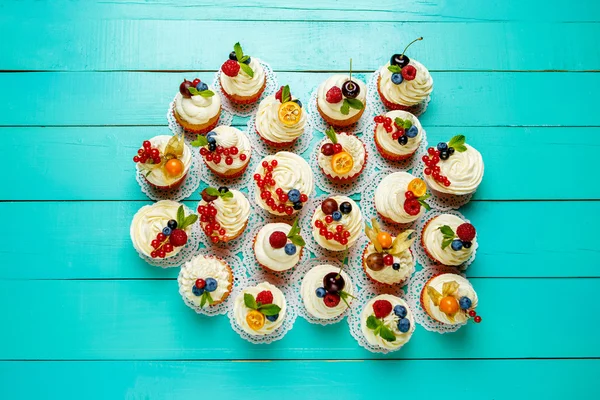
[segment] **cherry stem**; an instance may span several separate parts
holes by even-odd
[[[350,58],[350,79],[349,77],[350,81],[352,77],[352,58]]]
[[[400,58],[402,59],[403,58],[406,51],[411,45],[417,41],[423,40],[423,37],[419,37],[408,44],[403,51]]]

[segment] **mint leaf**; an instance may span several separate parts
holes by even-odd
[[[300,232],[300,228],[298,224],[298,218],[296,218],[293,223],[289,233],[287,236],[288,238],[292,237],[296,235]]]
[[[299,235],[294,235],[296,236],[290,237],[290,241],[294,244],[298,246],[304,247],[306,243],[305,242],[303,238]]]
[[[466,146],[461,144],[457,144],[459,145],[452,146],[455,150],[459,152],[463,152],[467,150]]]
[[[236,55],[237,60],[240,61],[243,57],[243,51],[241,46],[239,42],[238,42],[234,44],[234,51]]]
[[[207,194],[209,194],[211,196],[220,196],[220,192],[215,188],[211,187],[207,187],[206,190]]]
[[[380,320],[379,320],[373,315],[372,315],[368,317],[366,322],[368,328],[374,330],[382,324]]]
[[[207,298],[209,304],[211,305],[215,302],[214,301],[210,293],[211,292],[205,291],[204,294],[206,294],[206,298]]]
[[[177,211],[176,218],[178,226],[183,225],[185,218],[185,214],[183,206],[181,204],[178,209]]]
[[[408,130],[413,125],[411,121],[407,119],[405,121],[404,119],[403,125],[402,125],[405,130]]]
[[[431,208],[428,203],[427,203],[423,200],[417,199],[420,205],[426,209],[426,211],[430,211],[431,209]]]
[[[251,79],[254,75],[253,71],[250,66],[244,63],[240,63],[240,67]]]
[[[344,115],[348,115],[349,113],[350,106],[347,99],[344,99],[343,103],[340,109],[340,112]]]
[[[454,239],[453,237],[444,237],[443,241],[442,242],[442,246],[441,244],[442,249],[444,249],[450,245]]]
[[[248,60],[249,59],[251,58],[247,55],[244,55],[240,61],[240,62],[244,62]]]
[[[189,88],[188,86],[188,91],[189,91],[191,95],[198,95],[200,94],[200,90],[199,92],[195,87],[191,86]]]
[[[197,135],[197,139],[194,141],[190,142],[191,145],[195,147],[203,147],[209,144],[206,137],[202,135]]]
[[[454,232],[451,227],[448,226],[448,225],[444,225],[438,228],[442,233],[445,236],[449,236],[454,237]]]
[[[256,310],[258,307],[254,297],[250,294],[249,293],[245,293],[244,296],[244,302],[245,306],[251,309]]]
[[[387,326],[383,325],[382,324],[380,332],[380,336],[385,340],[389,342],[394,342],[396,339],[395,335],[393,333]]]
[[[198,220],[198,216],[195,214],[191,214],[186,217],[185,218],[182,225],[177,224],[179,229],[184,229],[189,226],[196,222]]]
[[[201,298],[200,304],[200,308],[203,308],[207,300],[206,295],[209,292],[205,291],[204,291]]]
[[[394,120],[395,125],[398,127],[403,127],[404,121],[402,118],[398,117],[397,116]]]
[[[399,66],[395,65],[391,65],[387,67],[390,72],[395,73],[401,73],[401,68]]]
[[[226,192],[222,194],[220,194],[220,197],[224,199],[233,198],[233,193],[231,191],[227,191],[229,192]]]
[[[364,108],[364,105],[360,100],[356,99],[345,99],[350,107],[354,109],[360,110]]]
[[[452,137],[448,144],[449,147],[454,147],[456,150],[456,146],[462,145],[465,143],[466,139],[467,138],[463,135],[457,135],[453,137]]]
[[[281,310],[281,309],[278,305],[274,304],[266,304],[258,306],[258,309],[261,313],[268,316],[272,316],[278,314]]]
[[[285,85],[282,90],[282,98],[281,102],[284,103],[291,100],[291,98],[290,89],[288,85]]]
[[[211,97],[215,95],[215,93],[208,89],[203,91],[198,92],[200,96],[205,97]]]
[[[337,133],[335,131],[332,127],[329,127],[325,132],[326,135],[332,142],[334,144],[338,143],[337,137]],[[343,109],[343,106],[342,107]],[[342,112],[343,114],[343,111]]]

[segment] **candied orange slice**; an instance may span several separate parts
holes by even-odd
[[[263,327],[265,323],[265,318],[263,314],[258,311],[254,310],[251,310],[246,316],[246,321],[251,329],[257,331]]]
[[[420,197],[426,194],[426,190],[427,188],[426,183],[422,180],[418,178],[414,178],[416,179],[411,180],[408,186],[408,190],[413,192],[413,193],[416,197]]]
[[[290,126],[295,124],[300,121],[302,114],[302,109],[297,103],[292,101],[289,101],[284,103],[279,106],[278,115],[280,121],[285,125]]]
[[[344,151],[333,155],[331,161],[331,165],[334,172],[338,174],[346,174],[352,170],[354,164],[352,156],[348,153]]]

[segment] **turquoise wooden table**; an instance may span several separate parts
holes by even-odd
[[[597,97],[600,90],[600,2],[594,1],[523,0],[518,2],[444,1],[234,1],[170,0],[158,2],[26,1],[0,3],[0,131],[5,169],[0,194],[0,213],[5,224],[0,231],[0,301],[3,319],[0,331],[0,399],[234,398],[239,399],[376,398],[456,398],[467,399],[600,398],[597,379],[600,374],[599,312],[600,274],[598,155],[600,148],[600,116]],[[358,73],[369,74],[410,39],[422,35],[426,39],[410,51],[431,70],[435,83],[434,98],[421,120],[432,144],[462,132],[484,155],[486,175],[472,202],[460,210],[478,227],[480,238],[478,257],[467,273],[479,293],[483,322],[444,336],[418,327],[410,343],[398,352],[379,356],[358,347],[345,322],[324,328],[299,318],[284,339],[267,346],[251,345],[230,329],[227,317],[203,318],[189,311],[177,293],[176,270],[147,266],[132,248],[127,230],[134,212],[150,200],[137,187],[131,156],[143,139],[168,132],[165,111],[182,78],[194,75],[209,81],[236,40],[270,63],[282,82],[288,82],[302,100],[330,73],[345,70],[350,56]],[[197,192],[186,203],[193,208],[199,197]],[[247,119],[235,118],[234,125],[244,127]]]

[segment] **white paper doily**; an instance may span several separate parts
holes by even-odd
[[[146,255],[136,249],[140,257],[149,264],[159,267],[165,268],[172,267],[177,267],[189,260],[199,247],[200,238],[203,233],[201,230],[198,222],[191,225],[191,230],[188,236],[188,241],[176,255],[165,258],[153,258]],[[185,215],[196,214],[191,210],[187,206],[183,205],[185,213]]]
[[[452,273],[462,275],[452,268],[428,264],[421,270],[416,272],[410,281],[407,290],[407,301],[415,317],[415,321],[429,331],[441,333],[455,332],[466,323],[453,325],[440,323],[429,316],[422,307],[420,296],[423,289],[428,280],[437,274],[446,273]]]
[[[472,197],[473,193],[466,195],[448,195],[441,193],[437,193],[429,188],[432,196],[426,201],[434,208],[440,210],[448,210],[457,209],[469,202]],[[425,173],[424,175],[425,164],[421,159],[422,155],[421,155],[417,164],[413,171],[413,175],[424,180]]]
[[[178,277],[179,291],[185,304],[199,314],[210,316],[225,314],[232,306],[233,300],[239,293],[240,289],[248,286],[248,278],[246,269],[240,259],[227,250],[216,249],[202,249],[191,256],[193,257],[200,255],[209,255],[219,258],[228,264],[232,270],[233,276],[233,284],[231,292],[225,301],[214,306],[207,305],[203,308],[201,308],[189,300],[185,295],[181,280],[182,276],[182,272],[186,269],[185,263],[181,265],[180,273]]]
[[[378,81],[380,73],[378,68],[370,77],[367,82],[367,101],[374,113],[374,115],[379,115],[384,114],[390,111],[382,102],[378,92]],[[425,112],[431,99],[431,96],[428,96],[420,112],[415,114],[417,117]]]
[[[359,344],[362,347],[371,352],[385,354],[398,351],[412,340],[412,336],[408,342],[396,349],[390,350],[376,346],[371,345],[364,336],[361,329],[361,315],[367,303],[382,292],[376,291],[371,288],[364,288],[358,297],[356,303],[356,307],[353,306],[348,318],[348,322],[351,334]],[[401,291],[389,294],[405,299],[404,293]],[[414,334],[415,327],[414,324],[410,327],[411,335]],[[409,303],[410,311],[414,312]]]
[[[257,132],[256,123],[256,116],[252,114],[247,124],[247,133],[250,138],[252,145],[252,149],[262,156],[273,154],[280,151],[289,151],[299,155],[307,150],[313,138],[313,129],[310,116],[307,116],[305,129],[303,134],[290,146],[280,147],[271,146],[264,141]]]
[[[171,189],[159,189],[152,185],[144,178],[143,174],[136,169],[136,180],[140,186],[143,193],[144,193],[151,199],[156,201],[167,199],[177,201],[183,200],[193,194],[197,189],[200,183],[201,164],[203,163],[197,151],[192,148],[192,158],[190,167],[184,182],[179,187]]]
[[[414,247],[417,259],[420,264],[424,266],[429,265],[435,265],[436,263],[427,256],[421,242],[422,238],[423,229],[426,223],[433,218],[443,214],[452,214],[462,219],[466,224],[471,222],[461,213],[455,210],[432,210],[421,217],[415,227],[417,237],[415,241],[416,245]],[[468,260],[459,266],[455,267],[451,267],[456,271],[460,270],[462,271],[466,270],[471,263],[475,260],[478,246],[477,242],[473,242],[472,247],[472,253]]]
[[[221,96],[223,109],[236,116],[245,117],[255,114],[259,103],[266,97],[274,93],[278,88],[278,82],[276,74],[273,71],[270,65],[259,59],[255,58],[263,68],[265,72],[266,86],[261,96],[255,103],[249,104],[237,104],[232,102],[224,95]],[[219,70],[215,74],[212,86],[217,92],[222,93],[222,89],[220,79],[221,70],[219,66]]]
[[[169,128],[173,133],[175,135],[183,133],[185,134],[184,137],[187,143],[196,140],[197,134],[192,132],[186,131],[182,126],[178,124],[173,114],[175,99],[169,104],[169,108],[167,112],[167,119]],[[233,121],[233,115],[222,107],[221,112],[217,126],[230,126]],[[220,92],[214,94],[220,97],[223,102],[224,96]]]
[[[199,154],[199,158],[201,165],[201,180],[211,186],[217,188],[223,186],[240,190],[248,187],[248,186],[252,181],[252,177],[256,168],[260,155],[256,154],[253,148],[250,160],[245,171],[240,176],[233,178],[226,178],[215,175],[206,164],[203,158]],[[198,148],[194,149],[199,152]]]
[[[308,111],[308,115],[311,125],[317,130],[324,134],[330,125],[322,118],[317,108],[317,100],[318,86],[313,89],[307,106]],[[372,109],[368,100],[369,96],[367,92],[367,99],[364,111],[360,119],[354,124],[343,128],[333,127],[338,132],[344,132],[352,134],[358,134],[366,131],[366,127],[370,119],[372,119]]]

